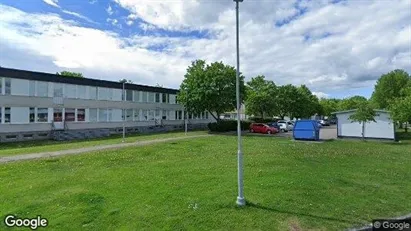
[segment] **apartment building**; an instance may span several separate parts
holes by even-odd
[[[165,88],[92,79],[62,76],[53,74],[5,68],[0,67],[0,142],[16,141],[34,139],[45,139],[56,138],[60,139],[89,138],[118,133],[122,133],[124,125],[127,132],[157,132],[183,129],[185,124],[184,117],[185,113],[183,107],[176,102],[176,95],[178,90]],[[188,114],[188,127],[193,128],[206,127],[207,123],[215,120],[205,111],[199,114]]]

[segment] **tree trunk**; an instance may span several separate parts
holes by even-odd
[[[362,140],[365,141],[365,124],[366,123],[362,122]]]
[[[406,122],[405,125],[405,133],[409,132],[408,131],[408,122]]]
[[[209,111],[209,113],[216,121],[217,122],[221,121],[220,120],[220,116],[217,112],[217,117],[214,115],[215,114]]]
[[[264,120],[264,112],[263,111],[259,112],[261,113],[261,116]]]

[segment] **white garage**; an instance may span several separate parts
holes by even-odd
[[[346,111],[334,112],[337,118],[337,134],[338,138],[362,138],[362,126],[364,125],[364,137],[368,139],[376,139],[395,140],[395,128],[394,123],[391,118],[388,111],[380,110],[375,110],[376,112],[375,122],[370,122],[363,124],[358,122],[353,122],[348,118],[357,110],[350,110]]]

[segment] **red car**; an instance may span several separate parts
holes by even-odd
[[[271,127],[266,124],[260,123],[252,123],[250,126],[250,132],[253,133],[257,133],[272,134],[280,132],[274,127]]]

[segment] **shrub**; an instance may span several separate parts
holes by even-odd
[[[208,129],[213,132],[223,132],[236,131],[237,129],[237,121],[235,120],[222,120],[218,122],[209,123],[208,125]],[[248,130],[251,123],[252,122],[246,121],[241,121],[241,129],[244,130]]]
[[[249,120],[256,123],[264,123],[275,122],[276,120],[277,119],[269,118],[254,117],[250,117]]]

